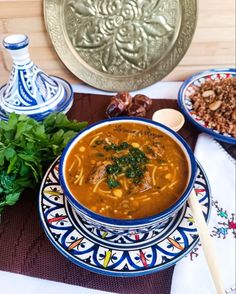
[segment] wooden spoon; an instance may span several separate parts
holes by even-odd
[[[217,259],[217,256],[213,242],[213,241],[210,235],[209,230],[202,212],[201,206],[193,189],[188,199],[188,201],[198,232],[203,250],[206,259],[215,287],[217,291],[217,293],[221,294],[225,293],[221,274]]]
[[[177,131],[181,129],[185,121],[184,117],[181,112],[178,111],[174,109],[169,108],[165,108],[157,111],[153,114],[152,120],[163,124],[167,126],[177,132]]]

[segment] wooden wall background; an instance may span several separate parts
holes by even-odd
[[[178,81],[183,80],[192,74],[205,69],[221,67],[235,67],[235,0],[199,0],[199,14],[197,27],[193,41],[187,53],[180,63],[164,80]],[[67,70],[67,69],[59,59],[53,48],[46,30],[43,17],[43,0],[0,0],[0,43],[6,35],[16,33],[23,33],[28,35],[30,39],[30,50],[31,56],[35,63],[49,74],[57,75],[63,77],[73,83],[80,83],[82,82]],[[0,49],[0,86],[7,81],[11,67],[11,59],[1,44]]]

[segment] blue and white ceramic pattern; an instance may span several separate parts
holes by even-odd
[[[13,58],[13,66],[8,83],[0,88],[0,119],[7,119],[8,115],[12,112],[20,114],[25,114],[37,120],[41,120],[43,119],[52,112],[67,112],[73,103],[73,93],[71,85],[63,79],[47,75],[31,61],[28,49],[29,40],[27,36],[23,35],[10,35],[4,39],[3,44]]]
[[[47,172],[42,182],[39,197],[39,212],[42,226],[53,245],[67,258],[79,266],[97,273],[114,276],[124,276],[128,277],[148,274],[162,270],[173,265],[191,251],[198,241],[197,229],[194,224],[191,211],[187,203],[179,211],[175,217],[164,226],[145,233],[140,233],[132,232],[128,235],[122,236],[100,230],[95,227],[89,222],[84,221],[69,204],[60,185],[58,171],[59,157],[52,165]],[[210,198],[209,183],[202,168],[198,163],[198,168],[197,177],[195,181],[194,188],[206,219],[208,220],[210,211],[211,202]]]
[[[178,96],[178,103],[180,108],[185,115],[188,120],[196,126],[199,130],[207,133],[216,139],[224,142],[232,144],[236,144],[236,139],[227,133],[221,133],[214,129],[208,127],[204,120],[195,114],[193,110],[193,106],[190,97],[194,91],[194,87],[199,87],[208,80],[217,80],[224,79],[230,77],[236,77],[236,69],[230,68],[232,69],[215,69],[204,71],[192,76],[183,83],[179,91]]]

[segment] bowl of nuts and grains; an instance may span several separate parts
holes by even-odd
[[[200,130],[207,133],[216,139],[231,144],[236,144],[236,69],[214,69],[212,70],[204,71],[192,76],[183,83],[179,91],[178,98],[178,104],[188,120],[196,126]]]

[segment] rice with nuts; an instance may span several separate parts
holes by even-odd
[[[227,133],[236,138],[236,77],[218,80],[208,80],[203,84],[199,87],[195,86],[194,89],[194,93],[190,97],[193,105],[193,109],[196,114],[206,123],[207,127],[214,129],[222,133]]]

